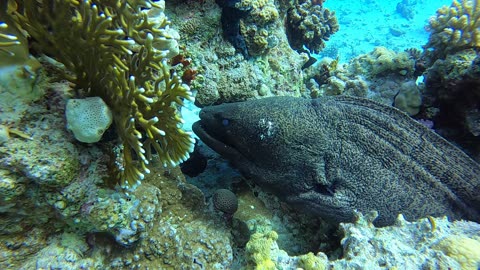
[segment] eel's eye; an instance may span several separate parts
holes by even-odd
[[[224,126],[228,126],[229,124],[229,120],[227,119],[223,119],[222,122],[223,127]]]

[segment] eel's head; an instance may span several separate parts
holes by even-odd
[[[253,117],[245,115],[245,111],[242,107],[243,103],[233,103],[231,104],[225,104],[203,108],[199,114],[200,120],[193,124],[193,130],[198,137],[206,144],[215,151],[231,162],[237,167],[246,166],[252,166],[251,162],[255,157],[254,148],[255,132],[254,127],[249,120]]]
[[[195,134],[206,144],[215,151],[225,157],[230,158],[234,158],[240,154],[235,148],[232,144],[232,140],[228,125],[230,121],[222,116],[222,112],[216,112],[208,107],[203,109],[202,109],[199,115],[200,120],[194,123],[192,128]]]

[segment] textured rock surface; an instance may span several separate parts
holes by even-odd
[[[192,58],[191,68],[198,71],[198,76],[192,82],[191,88],[196,92],[196,105],[203,106],[228,102],[232,102],[277,95],[300,96],[304,94],[302,65],[309,59],[305,53],[300,54],[291,48],[288,42],[282,17],[288,7],[273,6],[273,1],[242,1],[238,4],[245,8],[253,8],[246,18],[242,19],[241,30],[248,47],[256,57],[248,61],[224,38],[220,30],[222,27],[220,22],[221,10],[214,0],[206,0],[204,1],[167,1],[166,12],[173,25],[176,25],[182,38],[181,45],[187,48],[181,54]]]
[[[410,85],[414,86],[418,75],[415,69],[415,62],[418,57],[415,53],[411,53],[407,51],[401,52],[396,52],[383,47],[376,47],[373,51],[355,57],[346,64],[339,64],[337,59],[324,58],[319,64],[306,70],[307,87],[310,91],[312,97],[339,95],[345,95],[369,98],[386,105],[392,105],[396,96],[404,85]]]
[[[323,98],[310,100],[288,97],[276,97],[253,101],[215,106],[203,109],[199,116],[201,120],[194,125],[194,131],[205,143],[228,159],[248,177],[252,177],[257,184],[268,189],[290,204],[336,221],[352,221],[355,208],[363,212],[378,210],[380,214],[375,224],[382,225],[392,224],[399,213],[403,213],[409,221],[430,215],[457,218],[465,217],[479,221],[480,198],[477,192],[480,185],[480,166],[461,151],[424,126],[418,123],[396,109],[367,100],[347,97]]]
[[[407,222],[401,215],[396,219],[394,225],[382,228],[373,227],[372,221],[378,216],[374,212],[364,216],[360,214],[354,223],[342,223],[340,229],[344,236],[341,242],[343,253],[342,258],[329,261],[324,253],[318,252],[315,256],[311,253],[292,257],[279,247],[275,239],[276,233],[272,231],[264,234],[256,234],[249,242],[249,260],[256,266],[268,264],[274,268],[270,269],[294,269],[300,267],[307,269],[423,269],[477,270],[480,265],[480,255],[478,251],[480,244],[480,225],[476,223],[463,221],[449,222],[447,218],[434,218],[422,219],[415,222]],[[307,268],[312,265],[316,267]]]
[[[166,169],[157,161],[151,173],[137,189],[127,194],[118,189],[107,187],[110,172],[107,165],[112,160],[96,145],[87,145],[77,142],[65,128],[64,109],[70,90],[64,83],[50,84],[44,96],[21,115],[21,122],[15,123],[14,127],[20,127],[24,133],[31,135],[31,139],[11,135],[0,147],[0,226],[0,269],[10,269],[13,265],[17,269],[47,268],[92,269],[127,268],[145,266],[155,269],[159,267],[163,269],[189,266],[188,269],[198,269],[200,264],[205,268],[212,269],[231,264],[232,258],[230,235],[222,219],[207,211],[201,191],[186,183],[179,169]],[[197,268],[190,267],[194,260],[199,263]],[[111,141],[104,141],[105,145],[111,146]]]
[[[475,50],[465,50],[449,55],[444,59],[437,59],[425,74],[425,90],[424,94],[425,106],[430,114],[426,116],[435,122],[435,129],[444,136],[450,140],[454,141],[463,147],[469,150],[471,155],[475,157],[477,161],[480,161],[480,121],[478,109],[480,106],[480,58]]]
[[[396,220],[394,226],[382,228],[375,228],[372,223],[377,214],[373,213],[360,218],[354,223],[341,224],[341,228],[345,235],[342,241],[344,254],[343,258],[332,263],[335,269],[346,269],[359,266],[366,269],[386,269],[394,267],[401,269],[468,269],[475,270],[480,264],[480,258],[472,256],[460,248],[462,239],[469,239],[478,246],[480,242],[480,225],[476,223],[463,221],[449,222],[447,218],[434,218],[424,219],[414,222],[408,222],[400,215]],[[439,246],[445,239],[453,236],[452,246],[448,249]],[[474,261],[475,267],[468,267],[470,259]],[[466,256],[463,262],[461,256]],[[456,248],[457,254],[452,253]]]

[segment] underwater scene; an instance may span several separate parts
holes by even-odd
[[[0,0],[0,269],[181,269],[277,270],[406,269],[480,270],[480,0],[13,0]]]

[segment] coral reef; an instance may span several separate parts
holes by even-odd
[[[160,164],[154,167],[157,177],[152,173],[145,182],[145,192],[155,186],[162,189],[158,204],[154,204],[157,208],[161,206],[161,213],[150,222],[156,226],[147,227],[143,240],[129,249],[112,254],[112,259],[111,267],[145,267],[166,269],[170,268],[191,269],[222,269],[223,266],[232,264],[232,248],[230,242],[230,234],[222,218],[206,212],[203,194],[195,187],[184,182],[185,180],[179,169],[169,170],[164,170]],[[141,198],[149,194],[138,195]],[[149,209],[143,207],[144,211]]]
[[[455,142],[459,145],[476,160],[480,162],[480,114],[479,110],[480,98],[479,62],[478,51],[480,44],[480,2],[476,0],[454,0],[450,7],[444,6],[438,10],[436,16],[430,18],[428,29],[430,33],[429,42],[424,46],[425,50],[418,64],[422,66],[424,73],[425,90],[422,97],[425,109],[422,117],[431,120],[434,124],[435,130],[443,136]]]
[[[433,59],[443,58],[449,54],[452,54],[461,50],[480,47],[480,1],[476,0],[454,0],[450,7],[444,6],[437,10],[437,15],[431,18],[430,17],[428,29],[431,33],[428,42],[424,48],[433,50]]]
[[[32,131],[32,140],[13,136],[0,146],[0,209],[3,218],[0,223],[0,255],[0,267],[6,269],[14,265],[20,269],[30,269],[34,266],[53,267],[60,265],[74,269],[83,268],[98,269],[139,267],[164,268],[188,267],[194,269],[220,269],[220,265],[231,265],[232,255],[229,233],[222,218],[206,211],[203,195],[198,189],[186,183],[179,168],[165,169],[158,160],[151,165],[152,174],[146,175],[144,183],[128,194],[105,188],[102,183],[109,173],[106,166],[109,159],[97,145],[76,144],[74,138],[64,127],[64,109],[71,90],[64,84],[51,84],[46,96],[31,106],[21,119],[27,133]]]
[[[432,120],[435,124],[435,129],[443,136],[456,142],[469,152],[469,154],[478,160],[480,160],[480,118],[480,113],[478,109],[480,105],[480,71],[479,67],[480,59],[477,52],[473,48],[448,55],[445,59],[437,59],[427,70],[424,77],[425,85],[425,91],[423,98],[428,114],[424,117]]]
[[[399,108],[411,114],[417,112],[420,105],[418,100],[420,87],[415,84],[417,75],[415,72],[416,54],[407,51],[401,52],[395,52],[384,47],[377,47],[371,52],[352,59],[348,64],[338,65],[338,59],[323,58],[319,64],[307,69],[306,84],[310,91],[310,96],[315,97],[326,95],[350,95],[369,98],[387,105],[395,105],[395,99],[399,93],[404,91],[416,93],[416,95],[410,95],[406,102],[407,106],[399,105]],[[417,108],[411,111],[410,106]],[[400,99],[404,97],[402,92]]]
[[[334,12],[327,9],[322,6],[322,1],[319,3],[309,0],[296,0],[292,8],[289,9],[286,20],[286,25],[289,42],[292,48],[298,51],[303,51],[303,45],[312,53],[317,53],[325,47],[325,41],[327,41],[332,34],[339,30],[338,22]]]
[[[276,245],[276,241],[279,237],[275,231],[271,231],[266,233],[256,233],[251,236],[246,246],[246,252],[248,265],[254,267],[254,269],[276,269],[275,264],[272,258],[276,258],[272,253],[276,251],[278,252],[278,245]]]
[[[304,255],[290,257],[284,250],[280,249],[277,243],[278,236],[275,231],[271,231],[264,233],[256,233],[251,236],[246,247],[246,254],[248,265],[253,269],[264,269],[268,270],[281,269],[294,269],[301,268],[306,270],[309,269],[316,269],[318,270],[327,269],[328,265],[328,259],[326,255],[322,253],[318,253],[316,256],[312,253],[308,253]]]
[[[403,76],[412,75],[413,72],[414,62],[409,53],[405,52],[395,52],[384,47],[376,47],[373,51],[367,54],[361,55],[352,60],[349,67],[353,73],[360,74],[366,74],[371,78],[377,76],[397,73]]]
[[[244,0],[239,3],[240,7],[250,10],[249,16],[242,20],[240,24],[240,31],[245,40],[250,55],[256,56],[268,53],[268,50],[276,46],[277,46],[279,38],[276,34],[276,28],[278,28],[279,11],[272,0],[256,1],[248,0]]]
[[[9,2],[9,8],[5,10],[2,2],[2,12],[8,11],[8,24],[2,24],[2,36],[6,29],[23,30],[10,32],[20,36],[15,44],[24,49],[30,45],[36,53],[49,55],[40,57],[42,65],[33,66],[29,59],[20,61],[0,73],[0,99],[2,110],[0,117],[0,211],[2,218],[0,225],[0,267],[5,269],[13,267],[20,269],[65,267],[70,269],[157,268],[221,269],[223,265],[230,265],[232,260],[230,234],[225,227],[224,220],[206,211],[202,194],[198,189],[186,183],[179,169],[166,166],[186,158],[186,151],[192,147],[190,135],[180,129],[182,121],[178,111],[185,98],[190,98],[190,92],[165,61],[178,52],[175,35],[163,13],[164,1],[101,1],[53,1]],[[112,109],[117,131],[123,141],[133,173],[125,171],[121,183],[130,187],[145,170],[153,172],[145,177],[144,184],[126,193],[111,189],[107,185],[112,176],[109,168],[116,160],[105,153],[116,147],[115,131],[107,130],[101,143],[94,145],[81,144],[66,130],[64,120],[67,101],[75,96],[100,96]],[[7,42],[0,40],[1,53],[12,54],[16,53]],[[29,44],[25,43],[24,34],[28,35]],[[137,151],[131,148],[131,142]]]
[[[19,269],[34,269],[38,268],[47,269],[52,269],[56,268],[63,269],[99,269],[105,267],[96,255],[88,258],[83,258],[84,254],[88,251],[89,247],[82,237],[76,234],[70,233],[64,233],[57,238],[49,239],[50,243],[46,247],[39,251],[36,259],[28,260],[24,262]]]
[[[272,1],[241,1],[236,5],[243,5],[251,10],[247,17],[243,18],[240,23],[242,36],[245,40],[248,48],[259,53],[248,61],[226,40],[218,30],[221,26],[221,10],[214,0],[206,0],[201,2],[193,1],[167,2],[166,13],[174,25],[178,25],[181,37],[180,47],[185,48],[183,53],[192,59],[191,67],[198,71],[196,79],[192,81],[191,87],[196,93],[195,104],[201,107],[226,102],[232,102],[275,95],[282,95],[299,96],[306,95],[303,79],[302,65],[308,60],[307,54],[300,54],[290,48],[281,16],[287,11],[275,4],[279,16],[270,17],[276,19],[271,21],[267,18],[272,14],[276,14]],[[254,38],[262,44],[256,51]],[[268,44],[264,48],[266,40]],[[258,23],[257,28],[253,26]],[[254,33],[249,31],[255,29]]]
[[[399,269],[426,269],[430,268],[451,269],[461,269],[461,263],[447,253],[438,252],[437,244],[444,239],[452,235],[456,235],[460,238],[466,238],[478,241],[478,233],[480,228],[477,223],[463,221],[449,222],[447,218],[432,218],[424,219],[414,222],[406,222],[401,215],[398,217],[395,225],[390,227],[382,228],[373,228],[372,222],[376,215],[372,213],[358,219],[358,221],[352,224],[342,224],[341,228],[345,235],[342,240],[342,244],[344,253],[343,258],[332,263],[336,269],[345,269],[355,265],[361,265],[366,268],[375,268],[382,267],[389,268],[396,267]],[[405,253],[412,254],[412,256],[402,257]]]
[[[275,232],[270,232],[263,234],[253,234],[247,245],[248,257],[251,262],[257,263],[257,269],[294,269],[300,267],[304,269],[351,269],[359,267],[373,269],[476,269],[480,263],[480,257],[476,248],[480,245],[479,235],[480,227],[477,223],[463,221],[449,222],[447,218],[427,218],[414,222],[406,222],[400,214],[394,226],[379,228],[375,228],[372,223],[376,217],[376,213],[371,213],[365,216],[360,215],[355,223],[342,223],[340,227],[344,235],[341,243],[343,251],[342,258],[329,261],[324,253],[320,252],[315,255],[311,253],[297,256],[290,256],[284,251],[279,248],[276,242]],[[258,267],[259,263],[263,263],[264,268]]]
[[[216,2],[222,9],[221,21],[223,32],[223,34],[230,43],[243,55],[245,59],[249,59],[249,54],[244,38],[240,32],[240,20],[244,18],[249,14],[250,10],[237,7],[236,4],[240,2],[240,0],[216,0]]]
[[[32,42],[22,46],[30,46],[38,52],[51,56],[61,63],[67,70],[61,68],[57,71],[66,79],[72,82],[88,96],[100,96],[112,110],[116,130],[123,143],[122,153],[118,160],[119,182],[126,188],[134,186],[149,172],[148,166],[152,150],[161,157],[162,163],[174,165],[187,158],[189,153],[193,150],[193,139],[179,127],[181,120],[177,107],[183,104],[182,99],[191,99],[189,89],[176,74],[171,74],[165,60],[178,53],[175,33],[168,27],[169,23],[163,12],[165,2],[144,0],[124,2],[120,1],[46,1],[26,1],[21,5],[8,10],[8,21],[12,21],[11,28],[23,30]]]

